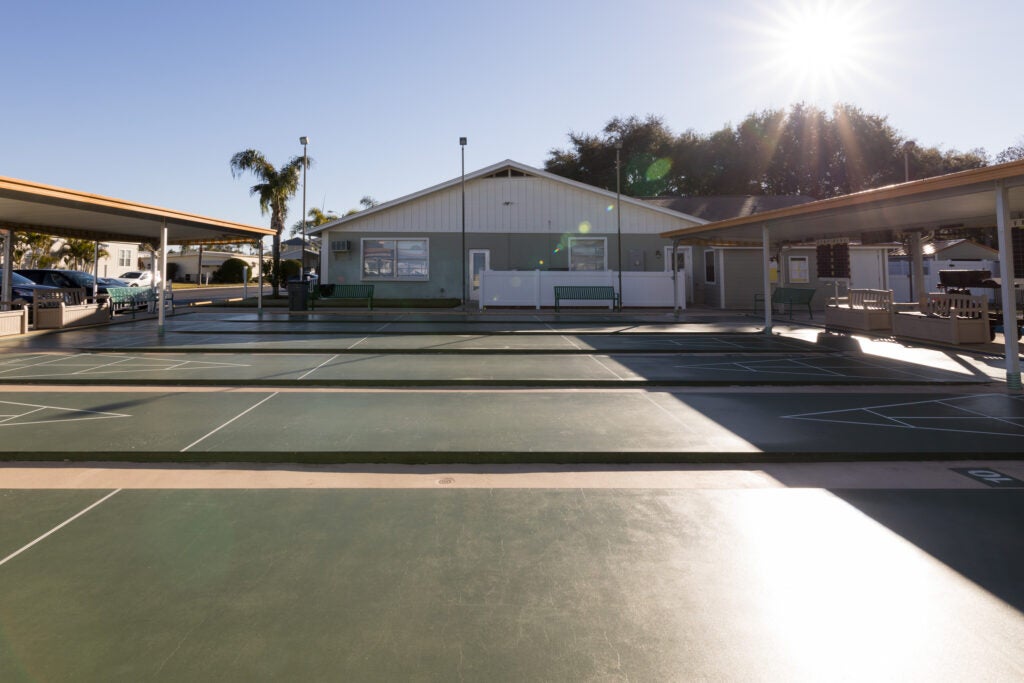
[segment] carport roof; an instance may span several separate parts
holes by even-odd
[[[258,239],[275,234],[270,229],[216,219],[164,208],[6,177],[0,177],[0,229],[35,232],[66,237],[105,241],[144,242],[159,242],[161,228],[166,222],[169,244],[202,243],[227,243]]]
[[[1008,189],[1009,211],[1024,211],[1024,161],[1015,161],[866,191],[805,204],[663,233],[667,238],[691,238],[712,243],[717,241],[762,243],[762,227],[767,226],[771,241],[802,241],[835,237],[862,238],[869,242],[873,232],[883,241],[888,231],[930,230],[942,227],[989,228],[996,225],[996,189],[1000,183]]]

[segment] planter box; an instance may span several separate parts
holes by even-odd
[[[893,330],[893,295],[892,290],[850,289],[846,297],[834,298],[827,304],[825,311],[825,320],[826,328],[839,328],[847,330],[887,332]]]
[[[932,293],[923,311],[897,312],[893,318],[893,331],[895,336],[928,341],[936,341],[955,345],[964,344],[986,343],[990,341],[990,331],[988,310],[986,297],[963,294],[942,294]]]
[[[110,321],[111,309],[103,303],[85,303],[85,294],[83,290],[55,290],[51,292],[37,292],[34,297],[33,312],[35,329],[62,329],[66,327],[104,323]]]
[[[16,310],[6,311],[0,311],[0,336],[23,334],[27,333],[28,327],[28,313],[27,309],[22,307]]]

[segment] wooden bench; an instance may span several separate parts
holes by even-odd
[[[991,340],[987,299],[983,296],[974,296],[967,294],[941,293],[930,293],[923,310],[907,311],[896,310],[893,319],[893,332],[895,336],[928,341],[936,341],[957,345],[967,343],[985,343]]]
[[[618,295],[612,286],[600,286],[592,285],[586,286],[576,285],[554,287],[555,310],[559,312],[561,300],[606,300],[611,302],[610,308],[614,310],[620,308]]]
[[[91,302],[84,289],[78,288],[73,289],[67,288],[43,292],[38,290],[34,293],[33,310],[33,321],[36,329],[62,329],[66,327],[103,323],[110,321],[111,312],[104,302]]]
[[[309,297],[310,309],[315,307],[314,301],[318,299],[324,300],[331,299],[366,299],[368,310],[373,310],[374,285],[370,284],[334,284],[332,285],[320,285],[315,287],[315,294]]]
[[[868,331],[892,331],[893,295],[892,290],[850,289],[845,297],[832,297],[826,306],[825,313],[825,329],[837,328],[845,330]]]
[[[806,305],[810,318],[813,319],[813,313],[811,307],[811,302],[816,291],[815,289],[810,288],[776,287],[772,294],[771,301],[773,309],[777,305],[788,306],[788,313],[792,318],[792,309],[794,304],[799,305]],[[763,305],[764,299],[763,293],[755,293],[754,298],[754,312],[756,313],[760,305]]]

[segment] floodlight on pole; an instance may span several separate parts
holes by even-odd
[[[305,279],[306,273],[306,247],[307,241],[306,186],[306,173],[308,164],[307,147],[309,140],[308,136],[302,136],[298,139],[303,148],[303,193],[302,216],[302,233],[301,264],[300,279]]]
[[[465,183],[465,148],[467,144],[467,137],[460,137],[459,142],[461,150],[461,205],[461,251],[462,269],[461,302],[464,308],[467,300],[466,267],[468,256],[466,249],[466,206]]]

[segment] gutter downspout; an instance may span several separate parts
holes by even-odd
[[[1015,280],[1011,223],[1009,216],[1008,190],[1002,181],[997,181],[995,186],[997,227],[999,250],[1001,285],[1000,291],[1003,319],[1004,341],[1007,389],[1014,393],[1022,391],[1020,358],[1019,357],[1018,328],[1016,309]]]

